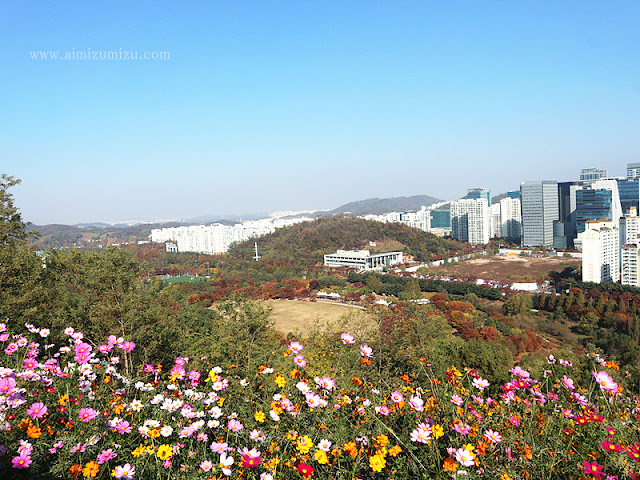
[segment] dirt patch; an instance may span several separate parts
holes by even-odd
[[[474,280],[481,279],[488,281],[492,280],[504,284],[518,282],[541,282],[545,280],[550,270],[561,271],[568,267],[574,268],[581,264],[581,259],[565,257],[535,257],[513,256],[505,257],[493,256],[464,261],[456,265],[448,265],[429,269],[429,273],[441,273],[445,275]]]

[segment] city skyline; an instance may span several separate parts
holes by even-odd
[[[608,170],[610,176],[625,176],[626,164],[640,161],[640,64],[637,57],[640,5],[629,1],[617,2],[614,7],[596,2],[541,2],[520,6],[503,2],[409,2],[386,4],[325,2],[321,5],[294,5],[288,2],[249,2],[241,5],[216,2],[183,5],[159,2],[85,4],[65,1],[53,5],[0,4],[0,69],[11,74],[0,77],[0,170],[23,180],[12,192],[24,219],[35,224],[190,218],[206,215],[245,215],[277,211],[333,208],[352,201],[424,194],[450,201],[464,196],[468,188],[485,187],[494,195],[519,188],[521,181],[578,180],[581,168],[595,167]],[[68,60],[52,59],[52,51]]]

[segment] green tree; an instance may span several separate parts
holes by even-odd
[[[415,300],[421,298],[421,292],[420,285],[417,279],[410,279],[405,286],[403,290],[400,295],[400,298],[404,300]]]

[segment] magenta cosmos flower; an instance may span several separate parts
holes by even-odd
[[[46,414],[48,409],[47,408],[44,404],[40,402],[35,402],[37,403],[33,403],[27,410],[27,413],[32,419],[41,418]]]
[[[31,458],[29,455],[23,454],[12,459],[12,468],[13,468],[19,469],[28,468],[32,462]]]
[[[84,422],[88,422],[96,418],[97,412],[94,410],[90,408],[82,408],[78,413],[79,419]]]

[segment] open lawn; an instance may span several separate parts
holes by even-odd
[[[519,256],[501,257],[495,256],[478,258],[461,262],[456,265],[448,265],[430,268],[428,272],[464,278],[477,278],[489,281],[494,280],[504,284],[518,282],[539,282],[544,279],[550,270],[561,271],[569,266],[575,268],[581,264],[581,259],[565,257],[529,257]]]
[[[351,312],[356,309],[360,310],[360,307],[320,301],[312,302],[289,300],[270,300],[265,303],[273,309],[270,317],[275,323],[276,329],[286,334],[298,330],[301,334],[306,334],[314,323],[318,320],[322,322],[336,321],[342,316]]]

